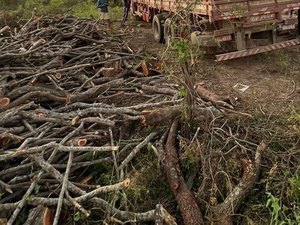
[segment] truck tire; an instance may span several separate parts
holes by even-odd
[[[154,15],[152,23],[153,34],[154,36],[154,40],[159,43],[163,43],[164,39],[164,28],[162,23],[163,17],[162,15]]]
[[[173,22],[171,18],[167,18],[165,21],[164,26],[164,38],[166,45],[170,45],[172,40],[176,35],[175,34],[175,30]]]

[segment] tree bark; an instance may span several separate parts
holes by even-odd
[[[226,198],[223,203],[219,204],[214,208],[212,210],[212,221],[213,219],[212,225],[233,225],[233,216],[239,209],[244,200],[245,200],[253,188],[257,180],[260,171],[262,154],[267,147],[266,143],[262,141],[257,148],[255,158],[254,160],[243,160],[244,173],[240,182],[232,191]]]
[[[180,107],[167,107],[169,108],[164,108],[153,110],[143,111],[143,115],[141,119],[141,123],[145,126],[151,125],[150,126],[156,125],[167,124],[169,123],[181,114],[181,112]]]
[[[181,213],[185,225],[204,225],[203,217],[197,204],[195,198],[193,194],[189,189],[184,180],[181,174],[179,163],[179,159],[176,150],[175,143],[177,132],[178,125],[178,121],[174,121],[172,125],[170,130],[165,147],[165,170],[168,182],[175,197]]]

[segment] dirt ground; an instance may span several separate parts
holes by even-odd
[[[237,110],[249,113],[261,113],[265,115],[275,116],[280,115],[284,117],[289,116],[292,109],[300,110],[300,46],[295,46],[289,48],[239,59],[236,59],[224,62],[216,62],[211,58],[204,58],[202,64],[198,66],[203,68],[195,71],[202,71],[195,75],[196,82],[201,82],[207,88],[221,95],[229,95],[239,98]],[[147,52],[159,58],[164,54],[167,46],[155,42],[152,36],[151,24],[141,22],[137,23],[135,22],[127,26],[126,29],[131,34],[127,40],[128,44],[134,51],[138,51],[139,48],[143,48]],[[247,89],[243,91],[239,90],[242,86],[243,84]],[[170,60],[166,57],[162,58],[167,61]]]

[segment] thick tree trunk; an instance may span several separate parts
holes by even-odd
[[[181,174],[179,163],[179,159],[177,153],[175,145],[176,135],[177,135],[178,121],[174,121],[172,125],[169,133],[165,148],[165,170],[168,182],[175,197],[181,213],[185,225],[202,225],[204,224],[202,215],[194,197],[193,193],[189,190]]]

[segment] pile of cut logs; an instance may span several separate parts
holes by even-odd
[[[207,90],[200,85],[193,86],[192,82],[181,82],[191,98],[187,101],[178,93],[178,85],[160,72],[161,63],[154,58],[150,58],[141,51],[133,51],[123,37],[125,33],[108,30],[96,21],[65,16],[34,16],[18,30],[5,26],[0,31],[0,222],[8,225],[19,224],[66,224],[62,219],[66,209],[73,209],[86,217],[93,215],[92,207],[100,209],[102,224],[119,224],[153,221],[158,225],[168,224],[175,225],[175,219],[159,204],[145,212],[131,212],[128,207],[125,188],[130,185],[130,174],[136,159],[142,149],[149,146],[162,162],[168,182],[178,204],[185,224],[204,225],[204,218],[192,193],[181,175],[176,141],[179,124],[178,119],[189,108],[195,121],[211,118],[224,114],[220,109],[232,111],[236,99],[228,97],[221,97]],[[245,172],[239,184],[218,207],[208,207],[218,224],[232,224],[232,219],[255,183],[259,173],[262,152],[267,146],[263,143],[257,147],[255,159],[245,164]],[[110,176],[111,183],[99,182],[100,171],[92,171],[95,165],[109,165],[111,169]],[[172,125],[170,129],[154,129],[160,125]],[[221,141],[236,137],[229,128],[228,138],[221,139]],[[204,162],[202,171],[209,167]],[[109,192],[118,197],[107,197]],[[152,125],[152,130],[143,128]]]
[[[152,59],[145,61],[142,52],[133,52],[122,38],[123,33],[111,31],[107,32],[104,27],[91,20],[79,20],[70,16],[33,16],[19,31],[5,27],[0,30],[0,183],[0,218],[7,218],[7,224],[14,224],[24,206],[30,206],[31,210],[25,224],[34,224],[39,219],[49,220],[49,208],[54,208],[55,215],[50,218],[54,224],[58,224],[63,205],[72,206],[86,216],[90,215],[89,207],[91,203],[99,207],[108,215],[119,220],[152,221],[159,215],[170,218],[165,210],[158,204],[157,209],[142,213],[137,213],[117,208],[103,197],[103,193],[121,191],[129,185],[130,181],[127,177],[127,167],[132,160],[149,142],[157,139],[158,132],[136,134],[146,125],[159,124],[165,115],[164,110],[155,111],[159,108],[172,108],[168,117],[175,117],[179,112],[179,106],[182,101],[177,95],[176,85],[168,82],[166,77],[158,71],[159,63]],[[111,185],[95,184],[90,167],[104,162],[113,165],[115,175],[120,181]],[[131,138],[134,130],[135,138]]]

